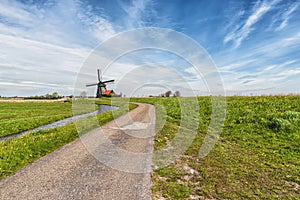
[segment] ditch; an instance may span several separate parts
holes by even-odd
[[[6,136],[0,138],[0,141],[7,141],[13,138],[16,138],[22,136],[26,134],[31,133],[36,131],[45,130],[62,126],[64,126],[78,119],[87,117],[92,115],[96,115],[105,112],[118,109],[118,107],[117,106],[103,105],[99,105],[98,103],[99,108],[98,110],[88,113],[77,115],[61,120],[48,124],[44,125],[28,130],[18,133],[12,135]]]

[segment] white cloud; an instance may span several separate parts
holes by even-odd
[[[292,45],[296,45],[300,43],[300,32],[298,32],[298,33],[292,36],[286,38],[280,41],[279,40],[279,44],[283,46],[284,47],[288,47]]]
[[[103,41],[115,34],[114,26],[111,22],[85,8],[86,4],[81,4],[76,0],[70,0],[53,2],[51,5],[41,4],[22,3],[14,0],[2,0],[0,6],[0,62],[1,72],[0,77],[1,81],[1,85],[7,85],[0,91],[2,95],[24,95],[25,93],[33,95],[37,92],[35,88],[39,88],[45,91],[52,88],[70,94],[76,75],[82,64],[90,52],[92,47],[97,46],[99,42]]]
[[[244,67],[249,70],[248,64],[252,64],[257,65],[257,63],[260,63],[260,68],[262,68],[264,64],[265,66],[269,65],[270,67],[275,64],[277,66],[278,59],[282,57],[282,56],[286,56],[291,57],[295,52],[295,48],[299,47],[300,41],[300,32],[292,33],[285,37],[279,39],[273,42],[267,42],[264,44],[259,43],[247,49],[246,53],[237,54],[234,52],[230,52],[230,55],[228,52],[224,52],[223,58],[221,58],[223,63],[225,62],[229,64],[219,67],[221,72],[235,72],[235,70]]]
[[[256,61],[255,59],[251,59],[249,60],[245,60],[237,62],[232,63],[228,65],[219,67],[220,71],[223,72],[233,71],[241,67],[247,66],[248,65]]]
[[[277,64],[270,65],[263,67],[258,63],[254,63],[256,67],[260,67],[260,70],[256,70],[251,72],[250,70],[247,71],[237,72],[229,74],[223,74],[223,78],[226,91],[230,94],[236,94],[241,92],[246,94],[255,93],[260,94],[268,92],[273,93],[286,93],[286,91],[282,90],[283,86],[287,84],[285,83],[290,80],[298,74],[300,73],[300,69],[293,66],[297,65],[298,60],[289,60],[284,62]],[[294,82],[298,82],[300,85],[300,80],[293,80]],[[278,88],[277,90],[274,88]]]
[[[190,80],[171,67],[158,65],[154,64],[150,65],[139,66],[135,67],[131,70],[119,77],[118,80],[114,86],[115,90],[121,91],[129,96],[134,95],[143,95],[138,91],[143,91],[145,95],[150,95],[153,87],[156,88],[157,93],[151,95],[158,95],[168,90],[175,92],[176,90],[180,91],[182,95],[192,95],[194,89],[190,84]]]
[[[0,61],[1,72],[0,77],[3,80],[1,86],[7,83],[6,94],[0,94],[3,95],[15,95],[16,87],[27,87],[32,89],[30,94],[34,94],[36,87],[42,87],[50,89],[52,88],[71,93],[72,91],[66,91],[66,88],[71,88],[77,71],[78,71],[89,52],[89,49],[80,49],[68,48],[55,45],[12,36],[2,35],[0,33],[0,41],[1,45],[0,52],[1,56]],[[35,84],[37,83],[44,83],[42,84]]]
[[[51,42],[53,44],[57,44],[67,46],[74,46],[78,45],[95,47],[99,43],[110,37],[116,33],[115,31],[114,24],[110,22],[98,14],[93,13],[90,6],[77,0],[72,0],[56,1],[50,6],[45,3],[28,4],[19,2],[15,0],[9,1],[5,0],[0,3],[0,15],[4,19],[0,25],[1,26],[0,33],[7,34],[11,34],[34,40]]]
[[[104,17],[94,14],[91,10],[90,6],[88,6],[84,9],[81,8],[82,11],[77,14],[78,19],[87,27],[87,32],[94,36],[96,38],[101,42],[113,36],[116,32],[113,24],[104,18]]]
[[[123,9],[127,14],[129,16],[125,19],[126,21],[126,26],[128,29],[139,28],[145,26],[143,17],[149,13],[154,14],[150,8],[152,3],[153,3],[152,0],[134,0],[129,4],[121,3],[121,5]]]
[[[242,59],[247,58],[257,58],[257,57],[262,55],[266,57],[272,58],[275,60],[285,55],[289,55],[289,57],[293,54],[295,53],[295,48],[299,47],[300,41],[300,32],[293,34],[280,39],[272,43],[268,43],[264,45],[258,45],[257,47],[252,49],[252,52],[248,53],[245,57],[242,57]]]
[[[276,70],[274,69],[279,70],[280,70],[285,67],[291,65],[295,63],[297,63],[298,60],[289,60],[285,62],[280,64],[276,64],[265,68],[264,71],[265,72],[267,73],[271,70]]]
[[[292,15],[297,9],[300,5],[300,4],[299,0],[297,3],[297,1],[291,5],[281,16],[281,20],[282,20],[281,24],[274,30],[278,31],[283,30],[288,24],[289,21],[292,16]]]
[[[7,94],[35,94],[37,90],[44,92],[48,89],[59,90],[67,93],[71,93],[73,83],[82,64],[94,47],[119,31],[156,24],[163,27],[171,27],[174,19],[183,15],[181,11],[172,16],[170,20],[161,13],[154,9],[157,5],[151,0],[137,0],[121,3],[126,14],[106,16],[102,13],[115,11],[108,6],[110,10],[101,10],[106,8],[99,4],[101,12],[96,11],[98,4],[88,5],[87,1],[75,0],[53,1],[46,8],[42,2],[33,1],[29,3],[13,0],[2,0],[0,6],[0,78],[1,84],[0,95]],[[271,81],[270,85],[277,84],[295,75],[299,75],[299,71],[295,65],[298,61],[295,57],[296,51],[300,43],[300,34],[295,26],[288,26],[300,5],[299,1],[289,5],[278,4],[279,0],[269,1],[265,0],[257,1],[251,10],[241,8],[242,4],[236,4],[240,11],[232,17],[225,29],[227,33],[223,40],[225,44],[231,42],[238,48],[250,36],[264,18],[272,11],[280,11],[277,27],[281,30],[292,27],[289,31],[277,33],[282,35],[269,38],[264,41],[260,38],[256,38],[250,48],[244,49],[240,48],[238,52],[233,50],[225,53],[224,60],[220,59],[221,65],[218,70],[224,74],[224,78],[228,88],[240,88],[244,89],[259,88],[264,89],[266,81]],[[104,79],[122,79],[123,75],[135,70],[140,73],[131,76],[132,85],[138,84],[146,80],[149,75],[159,78],[162,84],[171,84],[175,87],[185,90],[178,79],[158,72],[151,73],[150,68],[145,70],[136,70],[142,65],[160,64],[166,66],[171,66],[186,76],[188,84],[193,88],[204,89],[203,78],[192,68],[184,68],[192,66],[164,55],[153,57],[145,55],[144,57],[134,58],[130,64],[130,56],[125,55],[128,59],[115,62],[113,67],[104,74]],[[85,72],[86,79],[82,85],[96,81],[96,68],[120,52],[129,47],[139,47],[141,43],[151,46],[151,42],[158,42],[175,49],[190,60],[195,62],[199,68],[203,69],[205,78],[211,78],[215,75],[209,67],[204,66],[202,59],[197,59],[195,52],[188,50],[186,43],[182,42],[167,43],[169,38],[164,33],[142,38],[149,41],[137,41],[137,36],[132,34],[132,38],[121,38],[113,44],[116,48],[108,48],[101,59],[93,57],[89,71]],[[174,6],[168,13],[179,9]],[[190,25],[182,24],[184,28],[188,29]],[[281,7],[289,8],[283,13]],[[186,18],[182,20],[178,23],[186,23]],[[115,88],[119,81],[110,87]],[[87,88],[90,90],[94,93],[95,88]],[[287,66],[293,64],[293,69]],[[286,62],[284,56],[288,57]]]
[[[279,0],[274,0],[270,2],[264,1],[263,2],[257,1],[253,8],[253,11],[248,18],[237,26],[230,32],[226,35],[224,39],[224,43],[229,43],[227,42],[233,41],[235,45],[236,48],[240,46],[241,44],[249,35],[255,28],[252,27],[268,12],[272,9],[273,9],[274,5],[275,5],[281,1]]]
[[[21,24],[24,26],[32,26],[34,15],[26,10],[24,8],[23,4],[20,3],[16,1],[4,0],[2,0],[0,6],[0,16],[4,18],[8,21],[19,24]]]

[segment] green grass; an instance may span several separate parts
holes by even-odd
[[[34,128],[40,126],[54,122],[69,117],[73,116],[72,109],[72,103],[68,102],[64,103],[65,102],[52,102],[48,103],[44,102],[24,102],[20,103],[12,102],[0,102],[0,137],[6,136],[14,134]],[[77,109],[76,114],[80,114],[85,113]],[[85,112],[91,112],[93,109],[90,110]]]
[[[208,156],[201,158],[197,155],[207,132],[212,112],[210,97],[198,97],[199,111],[196,117],[193,105],[186,101],[185,106],[190,113],[182,113],[179,105],[180,99],[172,98],[143,98],[130,99],[133,101],[150,103],[156,105],[157,132],[155,139],[155,150],[163,149],[175,136],[181,125],[181,118],[189,119],[184,125],[187,132],[193,125],[198,124],[193,142],[180,158],[168,166],[154,171],[152,175],[153,187],[152,186],[154,200],[162,197],[169,199],[189,199],[193,198],[216,199],[299,199],[300,170],[300,96],[277,96],[273,97],[227,97],[227,112],[222,134],[215,147]],[[73,140],[78,137],[78,132],[73,123],[63,127],[33,133],[5,142],[0,142],[0,177],[4,178],[37,159]],[[98,118],[100,124],[104,123],[126,112],[129,108],[120,100],[119,105],[123,105],[120,109],[100,114]],[[98,124],[89,123],[89,118],[81,119],[80,135],[98,126]],[[108,99],[103,99],[106,103],[111,104]]]
[[[21,168],[25,166],[43,156],[68,143],[79,137],[79,134],[83,134],[93,129],[98,127],[111,120],[123,114],[136,107],[136,105],[132,104],[120,104],[116,105],[121,107],[116,110],[103,113],[97,115],[97,123],[90,123],[94,122],[92,116],[82,119],[78,119],[76,123],[77,127],[76,128],[75,123],[71,123],[65,126],[42,131],[34,132],[23,136],[18,138],[12,139],[8,141],[0,141],[0,179],[12,174]],[[106,100],[106,104],[110,104],[110,102]],[[100,100],[95,102],[100,104]],[[101,103],[104,103],[102,99]]]
[[[22,103],[4,102],[0,102],[0,137],[11,135],[17,133],[36,127],[56,121],[68,117],[72,116],[71,103],[60,103],[56,102],[46,103],[37,103],[39,102],[32,103],[28,102]]]
[[[77,100],[73,100],[73,103],[77,105],[81,102],[83,106],[82,107],[78,106],[74,108],[71,102],[33,102],[0,102],[0,137],[11,135],[24,131],[47,124],[64,119],[65,118],[89,112],[91,112],[96,109],[94,100],[84,99],[79,99]],[[96,100],[96,104],[106,104],[110,105],[112,103],[107,99],[103,99],[101,100]]]
[[[153,185],[152,189],[154,200],[163,197],[170,199],[189,199],[193,198],[216,199],[300,199],[300,96],[276,96],[272,97],[228,97],[226,119],[220,139],[208,156],[201,158],[197,155],[207,132],[212,110],[209,97],[198,97],[200,110],[199,115],[198,128],[195,132],[196,136],[186,152],[172,164],[164,168],[155,170],[152,176]],[[164,148],[174,137],[179,128],[181,118],[178,98],[138,98],[131,101],[147,102],[157,106],[157,119],[163,119],[162,115],[166,113],[166,122],[163,127],[155,136],[155,150]]]

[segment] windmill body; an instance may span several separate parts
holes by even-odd
[[[101,70],[97,69],[98,81],[100,82],[93,84],[87,84],[86,87],[95,86],[97,86],[96,97],[97,98],[101,98],[103,96],[107,96],[107,94],[106,83],[110,83],[115,81],[113,80],[104,81],[100,80],[102,79],[100,75],[100,71]]]

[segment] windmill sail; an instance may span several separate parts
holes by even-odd
[[[98,79],[99,82],[101,82],[101,74],[100,69],[97,69]]]
[[[102,82],[103,83],[115,82],[113,81],[115,80],[110,80]]]
[[[94,83],[96,84],[87,84],[86,87],[98,85],[98,83]]]
[[[87,84],[86,87],[94,86],[98,85],[97,86],[96,98],[100,98],[104,95],[108,95],[106,93],[107,90],[106,89],[106,83],[110,83],[115,81],[114,80],[102,81],[101,82],[102,76],[101,78],[101,73],[100,69],[97,69],[97,73],[98,81],[100,82],[93,84]],[[109,95],[111,93],[110,91]]]

